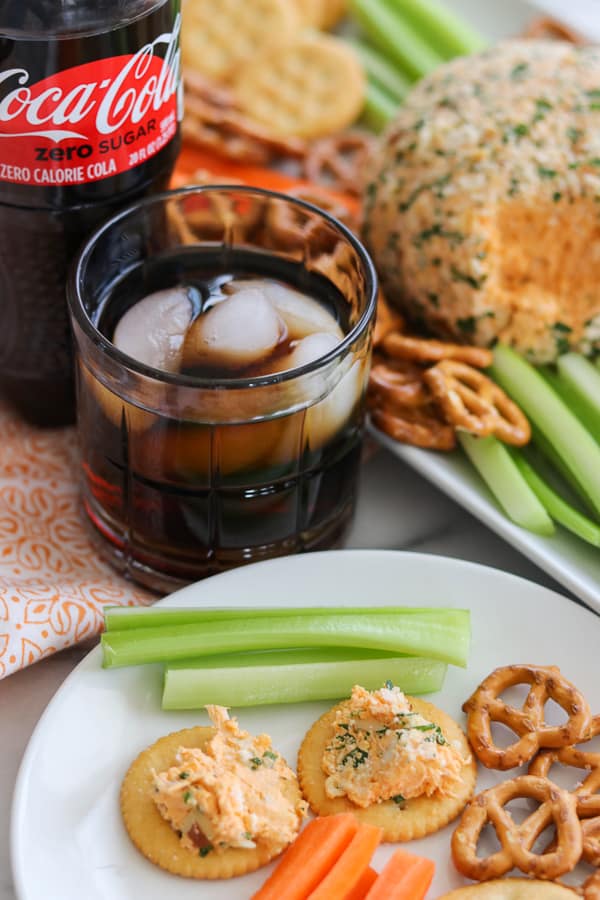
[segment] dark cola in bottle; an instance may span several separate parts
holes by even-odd
[[[60,425],[74,420],[74,400],[71,343],[65,295],[66,273],[83,239],[115,210],[151,192],[166,189],[177,156],[181,107],[179,38],[180,20],[179,0],[0,0],[0,393],[30,421],[42,425]]]

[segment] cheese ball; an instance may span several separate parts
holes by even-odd
[[[535,363],[548,362],[570,349],[589,354],[600,351],[600,47],[576,47],[558,41],[508,41],[472,57],[456,59],[436,69],[415,87],[382,138],[366,190],[364,239],[374,258],[386,296],[428,330],[441,337],[486,346],[500,339]]]

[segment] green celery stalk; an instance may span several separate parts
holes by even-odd
[[[552,367],[548,366],[538,368],[545,379],[580,421],[593,435],[596,440],[600,442],[600,418],[596,426],[594,422],[594,414],[586,403],[582,399],[579,393]]]
[[[363,30],[369,41],[383,53],[391,64],[398,68],[412,80],[417,80],[441,64],[442,58],[412,27],[398,18],[394,13],[381,3],[370,0],[349,0],[349,10]]]
[[[376,614],[413,615],[418,614],[431,615],[432,607],[384,606],[380,607],[266,607],[192,608],[158,607],[106,607],[104,611],[105,630],[110,631],[121,631],[142,628],[179,625],[200,624],[213,621],[258,618],[286,618],[292,616],[325,616],[335,615],[370,616]]]
[[[370,82],[383,93],[387,94],[392,101],[399,105],[406,95],[410,88],[410,81],[393,66],[376,50],[364,42],[359,40],[347,39],[355,51],[364,67]]]
[[[536,471],[519,451],[513,450],[511,454],[524,479],[543,505],[551,517],[565,528],[592,545],[600,548],[600,526],[582,514],[559,495]]]
[[[441,661],[416,657],[396,656],[378,651],[340,649],[328,649],[254,652],[236,655],[226,654],[199,660],[188,660],[166,665],[162,703],[163,709],[195,709],[210,704],[238,707],[335,699],[349,696],[354,684],[358,683],[369,690],[378,689],[389,679],[408,694],[432,693],[442,687],[447,666]]]
[[[580,485],[596,511],[600,512],[600,447],[584,426],[542,376],[529,363],[508,347],[498,344],[494,350],[494,360],[490,375],[502,386],[549,442]]]
[[[493,436],[479,438],[465,432],[457,432],[458,439],[463,449],[501,506],[512,521],[530,531],[546,536],[554,533],[554,526],[546,511],[519,471],[505,446]]]
[[[397,615],[385,613],[363,615],[347,614],[312,615],[219,620],[202,623],[105,632],[101,638],[104,667],[111,667],[142,664],[234,652],[305,647],[346,647],[377,649],[437,659],[462,666],[466,666],[470,636],[470,619],[468,610],[445,608],[432,608],[424,612]]]
[[[569,406],[600,444],[600,374],[588,359],[579,354],[573,353],[568,353],[559,357],[557,362],[558,372],[558,380],[566,389],[570,398]]]
[[[463,19],[451,11],[446,5],[433,0],[386,0],[386,4],[404,21],[426,40],[444,60],[477,52],[485,48],[489,43]]]
[[[377,133],[381,132],[394,117],[398,108],[397,102],[375,83],[368,81],[364,105],[361,116],[363,122],[366,127]]]

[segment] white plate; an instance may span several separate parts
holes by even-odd
[[[487,525],[594,610],[600,613],[600,550],[583,541],[557,525],[555,534],[549,537],[539,536],[516,525],[507,517],[477,472],[461,452],[443,453],[425,450],[397,443],[371,426],[369,431],[378,441],[400,459],[412,467]]]
[[[23,760],[16,785],[12,821],[12,858],[15,883],[19,900],[165,900],[245,900],[262,884],[269,869],[222,883],[188,881],[168,875],[145,860],[130,843],[119,814],[118,796],[121,779],[136,754],[163,734],[207,720],[205,714],[160,712],[160,672],[158,666],[102,671],[97,648],[77,667],[51,702],[33,734]],[[594,710],[600,709],[600,675],[597,648],[600,642],[600,620],[584,608],[540,586],[490,568],[443,557],[385,551],[342,551],[283,558],[234,571],[191,586],[163,601],[165,605],[360,605],[371,604],[453,605],[472,609],[473,641],[468,669],[449,668],[443,691],[433,700],[461,722],[461,703],[494,666],[519,662],[556,665],[585,692]],[[240,723],[253,733],[270,732],[275,745],[294,766],[300,739],[313,721],[331,704],[317,703],[239,710]],[[436,860],[436,874],[430,898],[464,882],[449,860],[450,827],[409,847]],[[393,844],[376,851],[375,864],[379,869],[393,850]],[[482,772],[478,786],[487,786],[498,779],[494,773]]]

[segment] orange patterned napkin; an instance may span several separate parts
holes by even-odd
[[[0,678],[99,632],[102,625],[102,610],[105,605],[135,605],[151,603],[152,595],[122,578],[98,558],[86,534],[80,502],[77,477],[79,466],[75,429],[43,430],[27,425],[5,407],[0,405],[0,612]]]

